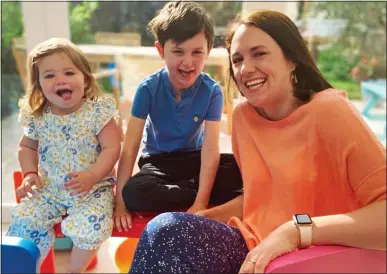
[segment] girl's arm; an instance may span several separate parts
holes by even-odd
[[[121,138],[120,131],[113,117],[100,131],[97,136],[101,150],[101,151],[97,158],[95,163],[91,164],[86,171],[77,171],[69,173],[70,180],[64,183],[65,188],[70,191],[70,195],[80,195],[80,197],[85,197],[96,183],[100,181],[108,174],[112,172],[114,166],[118,159],[120,152],[120,142]]]
[[[20,198],[27,197],[29,193],[34,194],[32,187],[40,188],[42,186],[39,175],[37,174],[38,170],[38,141],[30,138],[23,135],[19,143],[19,149],[18,153],[19,161],[22,171],[23,175],[27,173],[23,180],[22,184],[16,191],[16,195]],[[35,173],[29,173],[27,172],[37,172]]]
[[[38,141],[30,138],[23,135],[19,143],[19,147],[18,154],[19,161],[22,171],[23,174],[30,171],[38,171]]]
[[[132,175],[133,170],[136,159],[138,153],[143,131],[145,123],[145,119],[138,118],[131,115],[129,119],[125,136],[124,143],[118,165],[117,179],[116,190],[116,203],[120,203],[123,202],[122,194],[122,190],[125,184]]]
[[[219,166],[219,162],[220,158],[219,149],[220,121],[206,121],[205,124],[204,139],[202,148],[201,153],[201,163],[199,181],[199,187],[197,195],[194,205],[187,211],[193,213],[207,208],[216,174]]]
[[[97,137],[101,147],[101,151],[95,163],[89,166],[88,170],[96,176],[97,182],[103,179],[106,175],[110,173],[118,159],[120,152],[120,131],[114,119],[112,119],[102,128]]]

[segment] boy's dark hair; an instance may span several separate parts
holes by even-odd
[[[166,41],[170,39],[178,44],[191,38],[201,32],[204,32],[207,42],[209,51],[212,48],[214,40],[214,27],[211,19],[207,11],[203,7],[196,3],[187,1],[178,1],[176,2],[170,2],[165,5],[157,16],[152,19],[148,25],[148,29],[154,36],[157,41],[164,47]]]

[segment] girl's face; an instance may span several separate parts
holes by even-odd
[[[260,29],[252,26],[242,25],[237,28],[232,40],[230,50],[230,56],[235,79],[239,89],[251,105],[258,107],[274,106],[286,102],[286,100],[292,100],[293,94],[293,88],[291,80],[291,73],[295,67],[294,63],[286,59],[279,45],[266,33]]]
[[[56,53],[43,57],[38,63],[39,81],[43,94],[47,98],[52,114],[65,115],[69,114],[80,108],[82,104],[86,86],[84,74],[78,69],[67,55],[63,53]]]

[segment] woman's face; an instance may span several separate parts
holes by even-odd
[[[295,69],[295,65],[292,61],[287,60],[278,44],[266,33],[260,29],[253,26],[241,25],[237,29],[231,42],[230,53],[232,68],[239,89],[246,98],[250,104],[256,107],[268,107],[283,103],[289,100],[293,97],[293,87],[291,77],[291,72]]]

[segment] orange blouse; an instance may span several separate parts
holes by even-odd
[[[233,216],[228,222],[229,225],[236,227],[241,231],[249,249],[253,248],[278,226],[292,219],[294,213],[307,213],[312,216],[319,216],[346,213],[376,201],[386,199],[386,150],[379,142],[374,134],[364,121],[359,112],[346,97],[345,93],[332,89],[328,89],[316,94],[310,102],[300,107],[283,120],[271,121],[259,116],[252,106],[245,102],[238,105],[234,110],[232,139],[233,151],[242,174],[244,186],[244,197],[243,220]]]

